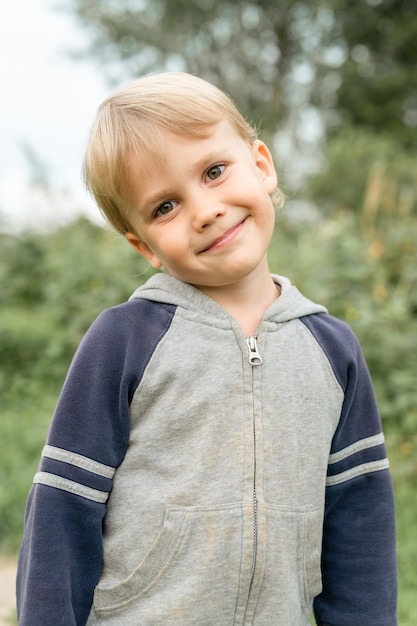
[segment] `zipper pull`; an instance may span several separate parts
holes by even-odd
[[[260,365],[262,362],[262,358],[258,350],[257,341],[257,335],[246,338],[247,343],[249,352],[249,363],[252,365]]]

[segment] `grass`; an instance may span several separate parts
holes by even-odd
[[[37,465],[59,390],[52,387],[48,390],[38,387],[34,382],[11,390],[2,397],[3,408],[0,423],[0,553],[8,555],[16,554],[21,538],[25,502]],[[417,498],[417,434],[404,441],[395,436],[388,436],[387,442],[396,493],[399,582],[399,623],[403,626],[415,626],[417,622],[417,604],[415,600],[417,589]]]
[[[17,626],[18,622],[17,621],[16,611],[13,611],[10,615],[10,616],[6,618],[8,625],[13,626]]]
[[[417,591],[417,501],[416,497],[417,489],[417,434],[406,442],[393,446],[388,438],[388,446],[394,482],[396,503],[397,537],[399,584],[399,625],[404,626],[414,626],[417,622],[417,604],[415,600]]]

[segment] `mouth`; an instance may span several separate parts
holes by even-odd
[[[243,225],[247,218],[241,221],[241,222],[229,229],[219,237],[212,242],[207,247],[200,251],[200,253],[206,252],[222,248],[232,242],[239,233],[243,227]]]

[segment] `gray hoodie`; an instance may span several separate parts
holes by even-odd
[[[72,605],[80,616],[92,602],[87,626],[221,626],[254,624],[258,626],[308,626],[314,599],[318,624],[383,626],[395,624],[395,566],[392,492],[381,428],[370,381],[357,341],[347,326],[328,315],[325,308],[305,299],[286,277],[274,277],[283,292],[267,311],[254,337],[246,339],[237,323],[221,307],[197,289],[160,273],[133,294],[130,302],[103,313],[87,334],[71,369],[44,453],[44,464],[35,478],[36,497],[46,506],[50,486],[63,492],[62,498],[81,499],[78,524],[62,521],[67,543],[72,546],[61,560],[61,571],[69,557],[85,580],[78,533],[92,533],[90,559],[100,563],[84,585],[84,596],[72,586]],[[78,436],[68,429],[71,388],[91,399],[77,402],[85,411]],[[36,533],[42,519],[28,513],[26,541]],[[30,586],[24,543],[21,558],[21,588]],[[77,478],[64,475],[64,459],[78,471]],[[103,483],[82,477],[81,471],[99,476]],[[98,519],[103,530],[98,539]],[[24,614],[25,592],[21,592]]]

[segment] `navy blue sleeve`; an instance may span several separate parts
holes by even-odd
[[[392,484],[378,409],[369,373],[357,339],[346,324],[328,315],[320,314],[302,319],[322,348],[344,393],[344,402],[338,426],[334,435],[329,459],[323,534],[322,567],[323,591],[315,600],[314,609],[317,624],[321,626],[397,626],[397,578],[394,501]]]
[[[48,437],[27,503],[24,534],[19,556],[17,583],[17,606],[20,626],[80,626],[86,623],[91,607],[94,590],[102,571],[102,526],[113,477],[125,454],[128,445],[130,426],[130,402],[156,346],[170,326],[175,308],[143,300],[136,300],[106,311],[99,316],[82,341],[71,365],[52,421]]]

